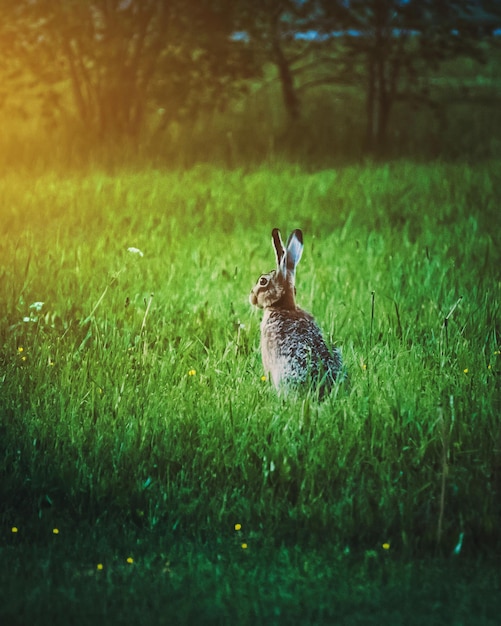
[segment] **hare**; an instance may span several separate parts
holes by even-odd
[[[266,373],[271,375],[274,385],[279,392],[310,385],[319,392],[320,397],[330,390],[337,379],[344,376],[341,355],[337,348],[329,349],[313,316],[296,305],[295,272],[303,251],[303,236],[300,229],[293,230],[284,248],[279,229],[275,228],[272,232],[272,240],[276,256],[277,268],[266,274],[261,275],[249,296],[250,303],[264,310],[261,326],[261,348],[263,365]]]

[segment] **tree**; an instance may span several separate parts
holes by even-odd
[[[276,66],[285,110],[290,121],[294,122],[300,117],[301,105],[295,78],[294,64],[304,56],[306,46],[299,41],[295,41],[293,46],[289,45],[296,32],[304,25],[307,14],[300,2],[293,0],[238,0],[237,27],[247,35],[253,48],[263,64],[269,61]]]
[[[429,69],[438,67],[442,61],[465,54],[482,61],[482,52],[477,40],[465,32],[458,32],[458,25],[472,13],[473,0],[355,0],[311,0],[318,30],[327,35],[334,30],[352,31],[353,35],[344,37],[345,60],[351,63],[353,78],[363,81],[366,100],[366,147],[369,151],[379,153],[385,149],[388,129],[393,108],[397,101],[406,101],[414,106],[425,104],[431,106],[436,105],[430,96],[425,78]],[[356,65],[361,60],[364,70],[361,75],[356,69]]]
[[[494,0],[367,0],[240,0],[242,26],[250,35],[251,40],[277,67],[285,110],[293,122],[299,117],[301,108],[300,93],[305,89],[326,84],[356,84],[361,86],[365,95],[366,125],[366,150],[379,153],[385,150],[392,113],[397,102],[405,102],[410,106],[429,106],[438,110],[438,104],[431,98],[427,77],[430,69],[436,69],[442,61],[466,54],[482,61],[482,50],[471,26],[475,24],[492,24],[486,17],[496,12],[492,9],[487,14],[485,6],[495,4]],[[316,35],[310,42],[301,41],[298,36],[309,32]],[[315,77],[301,81],[303,74],[314,69]],[[326,70],[319,74],[320,65]],[[479,6],[483,12],[479,17]]]
[[[143,130],[149,107],[161,107],[166,113],[164,121],[190,115],[204,106],[221,106],[235,91],[241,89],[240,79],[253,74],[255,67],[244,45],[230,38],[233,31],[233,16],[231,0],[39,0],[19,2],[19,23],[24,27],[17,32],[17,50],[35,77],[46,85],[48,98],[57,92],[57,83],[70,83],[74,109],[80,122],[86,129],[103,137],[128,135],[135,137]]]

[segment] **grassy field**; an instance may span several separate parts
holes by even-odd
[[[500,239],[501,163],[493,158],[478,165],[456,163],[356,165],[314,172],[283,164],[248,170],[200,166],[187,170],[45,172],[29,178],[22,172],[6,171],[0,181],[0,534],[0,616],[5,624],[152,624],[496,624],[501,606],[501,575],[496,561],[501,549]],[[305,253],[298,270],[298,301],[316,316],[327,337],[341,347],[351,380],[320,405],[308,396],[279,399],[262,375],[259,350],[259,312],[251,310],[247,297],[255,279],[274,264],[269,232],[276,225],[285,232],[300,226],[305,233]]]

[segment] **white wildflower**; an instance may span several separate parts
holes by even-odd
[[[129,247],[128,250],[129,253],[140,255],[138,256],[142,257],[144,256],[143,252],[139,249],[135,247]]]
[[[44,304],[45,303],[41,301],[37,301],[28,306],[30,307],[28,308],[35,310],[36,312],[40,312]]]

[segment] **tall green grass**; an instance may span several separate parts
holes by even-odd
[[[0,569],[6,616],[21,610],[23,584],[36,585],[24,563],[33,554],[33,570],[47,581],[28,599],[27,617],[43,610],[45,593],[52,598],[51,620],[65,603],[57,589],[84,589],[77,602],[90,601],[105,610],[97,576],[101,576],[112,607],[122,587],[135,594],[166,593],[186,624],[194,617],[183,585],[194,583],[208,621],[244,619],[230,599],[231,580],[243,570],[253,591],[285,578],[267,598],[242,600],[248,615],[274,623],[293,623],[293,614],[303,611],[305,623],[327,623],[337,611],[329,605],[327,583],[347,571],[361,586],[366,616],[373,610],[369,595],[380,582],[397,595],[399,582],[412,589],[411,577],[402,582],[396,561],[459,553],[455,558],[475,558],[499,548],[501,425],[499,308],[500,304],[499,161],[490,161],[478,166],[438,163],[353,166],[310,173],[293,166],[230,171],[203,165],[190,170],[105,173],[44,174],[28,179],[21,173],[7,172],[0,181],[1,214],[0,261],[0,443],[2,562]],[[249,308],[248,293],[258,275],[274,266],[269,234],[273,226],[304,229],[305,253],[298,270],[298,301],[315,315],[327,337],[342,348],[350,379],[320,405],[310,396],[279,398],[262,374],[259,351],[259,313]],[[454,610],[459,619],[477,606],[471,596]],[[292,599],[299,584],[307,597],[302,610]],[[350,590],[339,591],[348,624]],[[134,551],[136,574],[124,563],[129,549]],[[489,623],[492,604],[486,604],[480,617]],[[413,602],[424,606],[423,596],[409,591]],[[149,611],[157,616],[161,606],[155,600]]]

